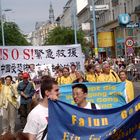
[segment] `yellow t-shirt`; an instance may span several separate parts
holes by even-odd
[[[124,81],[126,82],[126,93],[128,98],[128,102],[132,101],[134,98],[134,87],[132,82],[128,80]]]
[[[1,94],[2,86],[3,86],[0,82],[0,92]]]
[[[92,74],[88,73],[85,75],[87,81],[90,82],[96,82],[97,81],[95,75],[96,74]]]
[[[71,77],[70,76],[66,77],[62,76],[59,80],[58,82],[60,83],[58,83],[59,85],[66,84],[71,84],[73,81]]]
[[[61,84],[61,79],[62,75],[61,77],[57,77],[56,80],[59,85]]]
[[[107,74],[103,73],[99,75],[97,83],[98,82],[121,82],[120,78],[119,77],[116,72],[115,72],[111,70],[109,74]]]
[[[74,73],[70,73],[70,78],[71,76],[72,81],[76,80],[76,74]]]

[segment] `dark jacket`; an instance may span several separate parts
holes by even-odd
[[[31,102],[32,98],[33,94],[34,96],[35,90],[33,84],[33,83],[28,81],[27,83],[26,83],[22,81],[18,84],[17,91],[18,89],[18,94],[22,94],[20,93],[23,92],[29,97],[26,99],[22,96],[21,97],[21,104],[27,104]]]

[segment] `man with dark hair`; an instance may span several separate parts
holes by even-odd
[[[49,77],[46,77],[42,78],[41,85],[41,94],[43,99],[42,100],[29,114],[27,119],[27,123],[26,124],[23,132],[28,134],[28,136],[29,140],[41,140],[45,139],[46,140],[45,135],[44,137],[44,132],[46,132],[46,130],[48,123],[48,99],[50,99],[54,100],[58,99],[59,93],[59,88],[57,83],[54,78],[52,78],[48,76]]]
[[[78,107],[88,109],[100,109],[100,107],[96,104],[88,102],[87,101],[86,99],[88,94],[88,89],[86,85],[84,84],[80,84],[82,83],[78,84],[74,84],[72,87],[72,93],[74,94],[72,94],[74,101],[77,105]]]
[[[127,79],[127,74],[125,70],[121,70],[119,73],[119,76],[122,82],[126,82],[126,89],[127,101],[129,102],[133,100],[134,98],[134,87],[132,82]]]
[[[17,101],[18,94],[17,92],[14,84],[12,84],[12,76],[9,75],[5,77],[5,83],[2,87],[2,90],[0,96],[0,107],[4,108],[3,109],[2,127],[3,131],[2,135],[9,131],[9,127],[10,128],[10,132],[13,133],[14,133],[15,129],[15,121],[16,117]]]
[[[70,67],[70,76],[72,80],[72,81],[76,80],[76,65],[74,64],[73,63]]]
[[[29,81],[29,74],[26,72],[25,71],[22,75],[23,80],[18,84],[17,89],[18,93],[21,97],[20,102],[20,107],[19,109],[21,124],[23,128],[26,122],[26,119],[30,109],[30,106],[32,99],[33,94],[34,96],[35,90],[33,83]]]

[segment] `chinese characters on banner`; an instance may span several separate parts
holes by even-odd
[[[75,65],[76,63],[77,68],[81,70],[84,70],[84,66],[83,62],[81,47],[78,43],[77,45],[65,45],[47,46],[3,46],[0,47],[0,76],[4,76],[9,74],[13,76],[17,76],[18,73],[22,71],[28,71],[29,67],[29,64],[35,64],[36,66],[47,65],[51,65],[51,71],[53,71],[55,66],[59,65],[63,67],[65,66],[69,66],[74,63]]]

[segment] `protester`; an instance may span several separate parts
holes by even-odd
[[[119,69],[119,67],[116,63],[116,60],[114,58],[112,61],[111,59],[110,65],[111,69],[117,73],[118,73]]]
[[[126,92],[128,100],[128,102],[132,101],[134,98],[134,90],[133,83],[131,81],[127,80],[127,75],[125,70],[121,70],[119,73],[119,76],[122,82],[126,82]]]
[[[96,83],[98,80],[98,78],[102,72],[101,65],[99,63],[95,63],[94,66],[94,72],[96,79]]]
[[[50,69],[49,69],[47,65],[46,68],[43,70],[42,75],[42,76],[47,75],[51,75]]]
[[[89,64],[87,67],[87,72],[85,76],[86,80],[89,82],[96,82],[96,79],[94,71],[94,65],[93,64]]]
[[[59,69],[61,69],[61,68],[58,64],[54,69],[55,72],[53,76],[56,80],[58,76]]]
[[[104,63],[103,61],[102,68],[102,72],[98,78],[98,81],[96,82],[120,82],[121,81],[119,77],[116,72],[115,73],[112,69],[111,71],[110,65],[106,60]]]
[[[37,74],[37,78],[40,79],[43,75],[43,71],[40,66],[39,68],[38,66]]]
[[[70,76],[70,72],[69,67],[64,67],[63,70],[63,75],[60,79],[59,82],[61,83],[57,83],[60,85],[65,84],[71,84],[73,81],[71,77]]]
[[[1,91],[3,86],[2,79],[0,77],[0,94],[1,96]],[[3,111],[0,105],[0,116],[4,115],[3,114]]]
[[[1,93],[3,85],[2,80],[0,77],[0,95]]]
[[[19,73],[18,74],[18,78],[17,76],[16,84],[18,85],[19,82],[23,80],[23,76],[21,75],[24,73],[21,72]]]
[[[76,71],[75,75],[76,73],[76,80],[73,81],[73,83],[78,83],[87,82],[89,81],[85,80],[85,76],[83,72],[81,71]]]
[[[78,84],[74,84],[72,87],[72,94],[74,102],[76,103],[78,107],[88,109],[100,109],[100,107],[96,104],[89,102],[88,103],[86,99],[88,94],[88,89],[86,85],[81,83]]]
[[[18,92],[21,97],[21,102],[20,100],[21,104],[19,110],[21,123],[22,127],[25,125],[27,116],[29,112],[30,106],[30,104],[32,100],[32,96],[34,95],[35,91],[33,84],[33,83],[28,80],[29,76],[30,75],[26,72],[22,74],[23,78],[23,81],[20,82],[17,88]]]
[[[76,65],[74,64],[73,63],[70,67],[70,76],[72,80],[72,81],[76,80]]]
[[[17,89],[18,85],[23,79],[22,73],[23,74],[21,71],[19,74],[18,72],[18,76],[16,82],[15,80],[16,91]],[[20,107],[20,96],[18,96],[18,99],[17,99]],[[17,90],[17,92],[18,92],[18,91]]]
[[[63,69],[61,68],[59,68],[57,72],[57,76],[55,80],[59,83],[61,83],[61,78],[63,75]]]
[[[48,133],[47,132],[48,120],[48,99],[50,99],[54,100],[58,99],[59,93],[59,89],[58,84],[55,80],[55,79],[50,77],[46,77],[42,80],[41,85],[41,94],[43,98],[41,102],[29,113],[28,117],[27,122],[26,124],[23,132],[28,134],[28,136],[29,140],[42,140],[42,139],[46,140],[46,138],[42,138],[46,136],[42,134]]]
[[[16,111],[18,104],[16,98],[17,100],[18,94],[16,90],[15,85],[12,84],[12,76],[10,76],[10,75],[5,77],[5,83],[2,87],[2,90],[0,96],[0,105],[3,109],[2,125],[2,129],[3,131],[2,135],[3,135],[7,132],[9,131],[9,127],[10,128],[10,132],[13,133],[15,132],[15,123],[16,115]]]
[[[126,67],[127,72],[128,80],[132,80],[133,78],[133,71],[135,70],[135,66],[132,60],[130,60],[128,65]]]
[[[34,64],[30,64],[29,67],[29,71],[28,72],[30,76],[30,78],[29,76],[30,80],[34,81],[37,77],[37,72],[35,70],[35,65]]]

